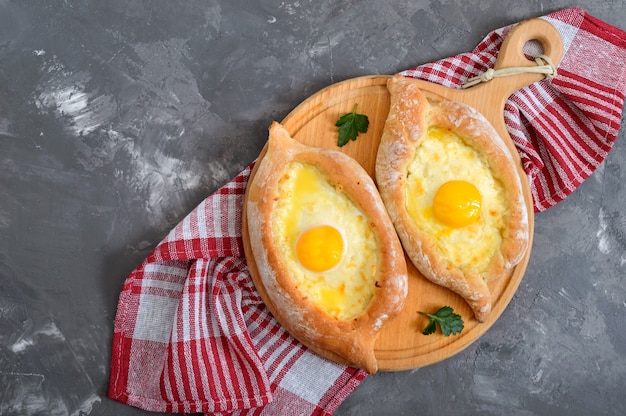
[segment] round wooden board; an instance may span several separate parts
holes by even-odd
[[[530,254],[529,249],[524,259],[516,268],[510,277],[496,280],[489,284],[493,297],[492,313],[486,323],[477,323],[469,306],[456,294],[427,280],[415,269],[407,258],[409,270],[409,285],[408,296],[401,314],[386,324],[381,331],[376,343],[375,354],[381,371],[395,371],[418,368],[439,362],[459,352],[476,340],[496,321],[512,298],[523,276]],[[293,110],[281,123],[296,140],[311,146],[338,149],[356,159],[373,178],[376,155],[385,121],[389,111],[390,99],[386,86],[387,76],[365,76],[333,84],[310,97]],[[459,335],[446,337],[438,333],[427,336],[420,333],[429,321],[426,317],[419,315],[418,311],[434,312],[443,305],[451,305],[456,312],[461,314],[465,322],[465,327]],[[367,133],[359,135],[356,141],[352,141],[342,148],[337,148],[337,134],[335,123],[340,116],[353,110],[354,104],[358,104],[358,112],[369,116],[370,124]],[[243,237],[247,260],[253,280],[263,299],[268,299],[257,275],[256,266],[250,252],[245,211],[243,221]],[[528,201],[532,221],[532,206]],[[264,150],[258,158],[263,158]]]

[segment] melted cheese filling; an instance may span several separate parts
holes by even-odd
[[[320,170],[311,165],[292,161],[279,183],[279,197],[272,218],[272,226],[278,248],[297,288],[323,311],[335,318],[346,320],[356,317],[365,311],[373,297],[376,284],[380,247],[365,215],[342,190],[328,182]],[[342,238],[342,244],[338,244],[335,232],[306,233],[322,226],[328,226],[338,231]],[[307,239],[306,244],[298,244],[303,234]],[[303,262],[303,252],[306,252],[307,260]],[[338,250],[341,252],[335,265]],[[308,240],[320,238],[318,242]],[[326,257],[333,256],[332,262]],[[324,253],[324,246],[329,249]]]
[[[417,227],[434,238],[440,257],[463,270],[471,270],[479,273],[485,270],[495,252],[500,249],[505,216],[507,211],[502,185],[493,177],[490,167],[481,154],[452,132],[439,128],[431,127],[417,149],[414,158],[408,166],[406,197],[406,208]],[[433,211],[433,201],[437,192],[441,186],[450,181],[463,181],[473,185],[478,191],[482,199],[477,218],[467,225],[455,227],[438,220]],[[460,200],[469,198],[459,194]]]

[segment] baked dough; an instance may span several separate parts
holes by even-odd
[[[291,138],[286,129],[275,121],[270,127],[267,148],[253,175],[246,192],[246,212],[250,247],[262,287],[258,292],[267,294],[262,298],[276,319],[292,336],[317,353],[336,362],[364,369],[371,374],[377,371],[377,361],[374,355],[374,343],[383,324],[401,311],[408,291],[406,262],[402,248],[373,180],[354,159],[336,150],[315,148],[304,145]],[[331,272],[310,272],[299,263],[292,236],[301,232],[296,223],[316,223],[314,212],[322,212],[320,222],[333,223],[334,216],[352,218],[341,232],[345,241],[344,256],[337,267],[347,267],[330,280],[325,274]],[[311,176],[317,185],[330,193],[311,197],[312,184],[308,184],[306,193],[298,194],[292,181],[297,181],[297,175]],[[362,230],[361,234],[352,234],[355,229]],[[354,264],[361,262],[363,267],[355,268]]]
[[[490,313],[492,300],[488,284],[490,280],[508,275],[523,258],[529,243],[529,222],[519,174],[510,152],[491,124],[473,108],[461,103],[446,100],[437,95],[421,90],[416,80],[397,75],[388,80],[387,86],[391,95],[391,103],[377,155],[375,174],[380,193],[407,255],[424,277],[459,294],[471,307],[477,320],[484,323]],[[485,172],[493,177],[494,193],[502,205],[500,223],[495,231],[479,231],[492,234],[489,238],[496,243],[488,255],[480,255],[481,259],[475,259],[478,264],[452,259],[445,245],[450,243],[432,232],[430,221],[437,221],[426,215],[422,217],[409,211],[412,194],[410,168],[420,153],[423,161],[427,160],[420,149],[434,131],[444,135],[452,135],[462,148],[474,153],[485,167]],[[484,205],[474,228],[480,229],[486,216],[492,215]],[[420,178],[425,182],[441,180],[438,173]],[[474,245],[469,239],[467,257]],[[450,229],[447,234],[458,231]]]

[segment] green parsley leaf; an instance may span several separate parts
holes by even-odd
[[[438,322],[442,333],[444,336],[455,335],[461,332],[464,327],[464,322],[461,316],[453,311],[452,307],[448,306],[444,306],[438,310],[433,314],[431,314],[419,311],[419,314],[429,317],[429,324],[423,329],[422,334],[429,335],[436,331],[436,325]]]
[[[350,140],[355,141],[359,133],[366,133],[369,125],[369,120],[367,116],[356,112],[358,104],[355,104],[352,112],[345,114],[338,119],[335,125],[338,127],[338,140],[337,145],[341,147],[347,144]]]

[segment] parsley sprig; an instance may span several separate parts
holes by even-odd
[[[442,333],[444,336],[455,335],[461,332],[464,327],[464,322],[462,318],[459,314],[454,313],[453,308],[449,306],[444,306],[438,310],[433,314],[431,314],[419,311],[419,314],[426,316],[430,319],[428,325],[423,329],[422,334],[429,335],[436,331],[436,325],[438,322]]]
[[[366,115],[357,113],[358,104],[355,103],[353,111],[342,116],[338,119],[335,125],[338,127],[338,140],[337,145],[341,147],[347,144],[351,140],[356,140],[358,134],[367,132],[369,124],[369,120]]]

